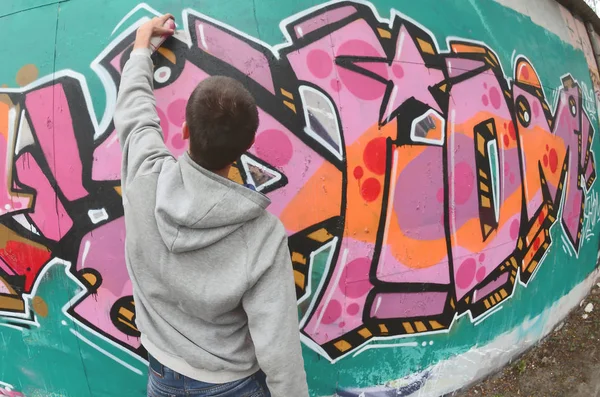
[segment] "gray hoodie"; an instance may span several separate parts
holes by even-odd
[[[257,192],[203,169],[186,154],[176,160],[164,145],[153,93],[153,67],[149,50],[139,49],[133,51],[123,71],[114,122],[123,153],[122,168],[122,189],[126,228],[126,261],[133,287],[136,311],[136,323],[141,333],[143,346],[163,364],[186,376],[209,383],[226,383],[244,378],[261,369],[266,373],[269,390],[274,397],[306,397],[308,393],[300,345],[294,283],[285,230],[278,219],[266,211],[270,199]]]

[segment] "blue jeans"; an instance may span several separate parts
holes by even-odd
[[[180,374],[161,364],[149,354],[149,372],[147,390],[147,397],[262,397],[269,397],[271,396],[266,384],[266,377],[264,373],[260,371],[249,377],[233,382],[222,384],[215,384],[207,383],[195,380]]]

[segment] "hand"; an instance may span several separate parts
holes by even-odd
[[[134,49],[141,48],[149,48],[151,38],[155,36],[167,35],[171,35],[174,33],[174,29],[168,29],[163,26],[168,19],[174,19],[173,15],[168,13],[159,17],[155,17],[149,21],[146,22],[138,28],[136,35],[136,41],[135,39]]]

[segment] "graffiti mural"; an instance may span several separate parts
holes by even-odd
[[[513,293],[518,283],[529,284],[553,243],[549,229],[560,226],[571,251],[576,255],[592,230],[583,230],[588,194],[596,178],[595,159],[591,147],[595,132],[580,84],[570,74],[555,82],[542,82],[532,63],[523,55],[516,58],[511,72],[504,71],[494,50],[483,43],[448,37],[444,52],[427,29],[394,10],[389,19],[381,18],[369,2],[345,1],[318,6],[281,22],[287,42],[274,47],[190,9],[183,13],[183,26],[155,55],[154,85],[165,143],[176,157],[187,150],[179,132],[184,119],[186,100],[197,83],[211,75],[228,75],[241,81],[257,100],[261,120],[254,147],[236,162],[228,177],[240,183],[251,183],[274,202],[269,210],[281,219],[287,229],[301,316],[302,342],[332,362],[358,350],[369,341],[449,331],[455,319],[465,314],[477,322],[496,311]],[[124,261],[124,225],[120,191],[120,149],[111,120],[120,74],[131,50],[137,23],[116,38],[92,64],[108,92],[105,118],[97,121],[84,77],[69,69],[34,81],[18,89],[0,88],[0,153],[4,153],[0,199],[0,312],[3,317],[21,319],[16,325],[27,328],[44,309],[31,311],[28,298],[44,267],[57,257],[72,264],[70,271],[87,290],[66,308],[71,317],[138,355],[145,356],[135,324],[135,307]],[[324,268],[316,269],[315,255],[328,254]],[[546,87],[559,84],[551,104]],[[310,281],[315,273],[324,275],[315,283]]]
[[[0,396],[13,397],[25,397],[23,393],[14,390],[14,386],[11,385],[3,382],[0,382]]]

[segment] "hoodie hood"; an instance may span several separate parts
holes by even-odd
[[[200,249],[218,242],[235,231],[244,224],[260,216],[270,204],[270,200],[264,195],[211,172],[198,165],[185,153],[177,164],[168,170],[163,169],[158,180],[155,215],[159,232],[168,249],[172,252],[179,253]]]

